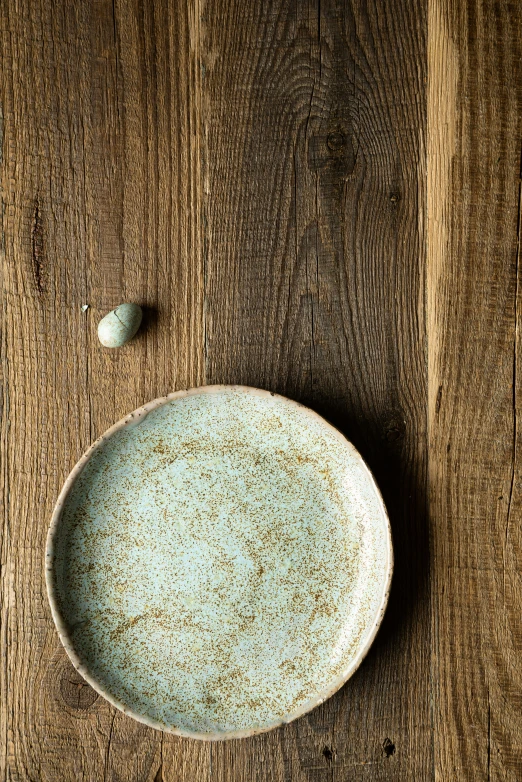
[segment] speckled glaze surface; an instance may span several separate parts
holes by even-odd
[[[357,668],[373,640],[386,605],[392,570],[392,548],[389,524],[381,496],[370,473],[357,451],[342,435],[314,412],[276,394],[245,387],[214,386],[179,392],[145,405],[112,427],[87,452],[72,471],[58,499],[50,527],[46,555],[46,579],[53,616],[62,641],[75,667],[98,692],[119,708],[152,727],[202,739],[236,738],[265,731],[298,717],[332,695]]]

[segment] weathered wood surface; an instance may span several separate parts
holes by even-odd
[[[522,623],[521,432],[518,421],[522,404],[522,360],[520,338],[520,217],[522,126],[522,5],[508,2],[463,2],[447,0],[431,4],[429,46],[428,260],[429,448],[429,511],[431,523],[432,665],[434,764],[436,779],[522,780]]]
[[[489,0],[253,1],[97,0],[5,0],[0,4],[2,144],[1,457],[1,568],[0,779],[40,782],[290,782],[510,780],[522,779],[522,643],[521,428],[516,425],[521,403],[519,247],[522,90],[522,11],[517,3]],[[141,403],[179,388],[222,381],[273,389],[311,405],[341,428],[360,449],[377,476],[390,511],[396,550],[396,575],[384,626],[360,671],[333,699],[289,727],[248,740],[210,745],[161,735],[114,710],[79,678],[62,651],[51,620],[43,581],[43,551],[50,514],[62,481],[87,445],[112,423]],[[105,312],[126,299],[146,306],[146,323],[138,337],[118,352],[100,347],[95,326]]]

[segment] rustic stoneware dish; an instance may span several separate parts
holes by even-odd
[[[297,718],[332,695],[358,667],[377,631],[387,600],[392,570],[392,546],[387,514],[375,482],[358,452],[341,434],[313,411],[280,396],[248,387],[213,386],[178,392],[147,404],[113,426],[83,456],[66,481],[55,508],[47,541],[46,580],[54,621],[72,663],[96,690],[122,711],[153,727],[200,739],[238,738],[265,731]]]

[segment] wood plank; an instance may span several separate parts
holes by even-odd
[[[212,746],[212,773],[219,782],[242,780],[426,780],[432,777],[429,683],[430,622],[428,601],[426,492],[427,464],[426,418],[427,394],[424,309],[425,242],[426,6],[422,3],[271,2],[246,4],[229,0],[206,6],[203,97],[206,145],[207,305],[207,381],[249,384],[275,390],[309,403],[339,426],[358,446],[375,471],[390,510],[397,554],[397,569],[388,615],[375,647],[354,679],[322,707],[285,729],[233,745]]]
[[[520,246],[520,181],[522,122],[522,14],[518,2],[430,0],[429,230],[430,502],[433,567],[433,639],[435,767],[437,780],[519,780],[522,776],[522,671],[519,658],[522,647],[521,518],[520,429],[518,425],[521,402],[519,250]]]
[[[35,781],[208,779],[209,749],[200,743],[189,748],[177,738],[164,737],[117,712],[80,680],[62,650],[51,619],[43,579],[43,551],[51,511],[63,479],[92,439],[124,414],[148,400],[177,388],[204,383],[203,270],[201,247],[200,127],[197,4],[147,3],[132,0],[73,3],[14,0],[0,6],[0,24],[3,51],[2,96],[4,131],[2,182],[5,250],[2,255],[2,474],[4,517],[2,544],[2,700],[0,778]],[[148,327],[124,349],[114,352],[101,348],[95,333],[99,317],[123,300],[137,301],[147,307]]]

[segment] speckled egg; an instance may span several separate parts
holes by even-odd
[[[357,668],[373,640],[387,602],[392,566],[390,529],[382,498],[361,456],[344,436],[311,410],[270,392],[244,387],[216,386],[177,392],[147,404],[113,426],[90,449],[71,472],[56,506],[47,543],[46,576],[53,616],[62,641],[72,661],[85,679],[114,705],[152,727],[200,739],[238,738],[265,731],[299,717],[334,693]]]
[[[139,328],[142,320],[142,310],[139,305],[132,303],[125,303],[120,305],[115,309],[108,313],[100,322],[98,326],[98,336],[102,345],[109,348],[115,348],[120,347],[128,342],[135,335]]]

